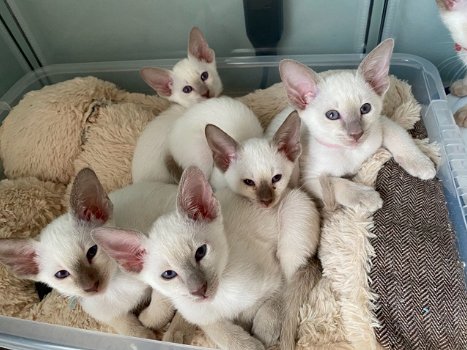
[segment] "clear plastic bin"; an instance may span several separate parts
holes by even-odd
[[[404,54],[394,54],[391,64],[391,73],[411,84],[416,98],[422,106],[422,115],[430,140],[440,143],[443,162],[438,172],[438,177],[442,182],[452,224],[457,236],[459,251],[463,262],[467,261],[467,152],[459,130],[448,107],[444,90],[438,71],[429,61],[416,56]],[[185,349],[193,347],[151,341],[128,337],[112,335],[44,324],[0,316],[0,345],[12,349],[156,349],[160,350],[173,349]],[[17,103],[26,92],[40,88],[45,85],[59,82],[78,76],[92,75],[115,83],[122,88],[134,92],[153,93],[139,76],[138,71],[143,66],[171,67],[177,61],[171,60],[110,62],[56,65],[46,67],[27,74],[14,85],[0,100],[0,120],[5,119],[9,109]],[[225,85],[225,94],[235,96],[246,94],[256,89],[268,86],[279,81],[278,64],[283,57],[273,57],[217,58],[220,75]],[[355,68],[364,56],[357,54],[323,55],[289,56],[318,70]]]

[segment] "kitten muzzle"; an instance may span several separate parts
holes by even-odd
[[[258,202],[263,206],[267,208],[268,207],[273,203],[275,199],[275,195],[274,190],[266,181],[261,181],[261,182],[256,192]]]

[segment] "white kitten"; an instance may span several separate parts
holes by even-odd
[[[183,169],[193,165],[199,167],[215,188],[225,187],[225,180],[223,175],[217,171],[213,171],[213,162],[212,153],[207,142],[205,134],[205,129],[208,124],[212,124],[217,126],[237,140],[242,141],[250,138],[262,136],[263,130],[255,114],[244,104],[234,99],[225,96],[214,99],[207,100],[193,106],[184,113],[182,117],[176,121],[169,136],[169,152],[177,164]]]
[[[264,349],[262,342],[250,335],[249,331],[269,346],[278,340],[281,321],[282,301],[281,295],[282,275],[275,254],[269,242],[275,225],[274,215],[226,189],[215,194],[200,169],[190,166],[182,175],[177,200],[177,210],[158,219],[151,228],[149,239],[144,235],[136,232],[105,228],[96,229],[92,234],[97,243],[122,265],[131,271],[133,266],[143,266],[138,274],[140,278],[171,299],[178,311],[190,322],[197,325],[222,349],[244,350],[249,349]]]
[[[448,28],[455,43],[455,47],[458,56],[462,61],[467,68],[467,0],[436,0],[441,17],[447,28]],[[464,78],[453,83],[450,88],[451,93],[456,96],[467,96],[467,77]],[[467,127],[467,107],[463,107],[454,114],[457,124],[460,126]]]
[[[280,74],[290,102],[300,115],[308,139],[301,157],[301,175],[304,186],[314,195],[322,199],[323,195],[319,181],[320,176],[329,176],[337,202],[345,206],[354,207],[360,205],[373,211],[381,207],[382,202],[378,193],[372,188],[352,182],[341,177],[355,174],[366,159],[373,155],[379,147],[384,146],[393,154],[395,160],[411,175],[424,179],[432,179],[436,173],[434,165],[427,156],[422,153],[405,130],[394,122],[381,114],[384,95],[389,87],[389,79],[388,72],[394,43],[392,39],[387,39],[365,57],[356,71],[340,71],[320,76],[309,68],[295,61],[285,60],[280,63]]]
[[[300,137],[300,118],[296,112],[292,111],[270,139],[262,138],[249,139],[240,144],[216,126],[210,124],[206,128],[206,137],[213,154],[213,158],[217,168],[223,172],[228,185],[232,191],[247,198],[253,203],[265,210],[276,211],[278,223],[278,232],[276,237],[272,237],[270,243],[275,247],[281,267],[288,282],[285,302],[287,306],[282,324],[281,337],[281,349],[293,349],[298,326],[299,310],[320,275],[319,266],[312,259],[316,252],[319,240],[320,226],[320,216],[314,204],[305,192],[298,189],[289,190],[288,184],[301,150]]]
[[[148,180],[167,182],[172,180],[171,175],[165,165],[165,161],[167,150],[167,136],[174,123],[183,113],[185,109],[208,98],[220,96],[222,89],[222,83],[217,71],[214,51],[208,45],[202,33],[198,28],[194,27],[191,31],[188,46],[188,57],[178,62],[171,71],[158,68],[142,68],[141,73],[142,78],[162,97],[166,98],[174,104],[158,116],[147,125],[138,139],[132,163],[132,172],[133,182]]]
[[[89,169],[83,169],[78,174],[73,184],[70,199],[70,211],[54,220],[42,230],[37,240],[31,239],[8,239],[0,240],[0,261],[11,268],[17,275],[47,284],[66,296],[77,297],[84,310],[94,318],[113,327],[119,333],[134,336],[154,338],[154,334],[148,327],[157,329],[163,327],[173,315],[173,309],[170,302],[156,291],[151,294],[151,288],[122,270],[118,266],[105,252],[99,249],[91,237],[91,230],[105,224],[117,225],[123,227],[143,230],[148,229],[157,216],[173,209],[177,187],[173,185],[142,183],[130,186],[110,194],[111,201],[104,191],[94,172]],[[151,298],[151,304],[137,317],[132,313]]]

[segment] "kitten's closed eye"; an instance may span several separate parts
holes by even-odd
[[[199,247],[196,251],[195,256],[195,260],[198,262],[202,260],[203,259],[207,252],[207,246],[208,245],[204,244],[203,245]]]
[[[209,75],[207,71],[203,72],[201,75],[201,79],[202,81],[206,81],[208,79]]]
[[[340,118],[340,113],[338,111],[334,110],[329,110],[331,111],[327,111],[325,114],[326,117],[331,120],[336,120]]]
[[[193,89],[192,86],[186,85],[188,86],[184,86],[183,88],[183,92],[187,94],[192,92]]]
[[[281,174],[277,174],[271,178],[273,179],[271,180],[273,184],[276,183],[281,180],[282,176]]]
[[[61,270],[59,271],[55,274],[55,277],[59,279],[63,279],[71,275],[70,274],[68,271],[64,270]]]
[[[177,275],[177,273],[175,271],[171,270],[166,270],[168,271],[164,271],[161,275],[162,278],[168,280],[175,278]]]
[[[245,179],[243,180],[244,184],[246,184],[248,186],[255,186],[255,182],[253,180],[249,179]]]
[[[371,104],[367,103],[365,103],[360,107],[360,111],[362,115],[365,114],[369,113],[370,112],[372,108]]]
[[[86,255],[88,261],[90,264],[93,258],[97,253],[98,248],[97,245],[93,245],[95,246],[90,247],[87,252]]]

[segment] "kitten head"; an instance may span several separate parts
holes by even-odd
[[[439,10],[442,19],[446,26],[449,30],[454,41],[463,48],[467,48],[467,0],[436,0]],[[465,50],[460,50],[459,54],[466,63],[467,61]]]
[[[94,230],[92,235],[99,246],[118,262],[122,268],[129,272],[138,274],[141,279],[163,294],[173,299],[181,299],[198,302],[208,301],[214,298],[217,291],[219,280],[226,266],[228,257],[228,246],[223,227],[220,205],[213,193],[212,189],[201,171],[195,167],[189,167],[183,173],[180,184],[177,199],[177,207],[175,211],[157,219],[152,227],[148,238],[141,233],[104,227]]]
[[[70,211],[54,220],[42,230],[37,240],[31,239],[8,239],[0,240],[0,262],[8,266],[16,274],[21,277],[43,282],[62,293],[69,296],[88,296],[104,292],[108,284],[110,275],[117,267],[104,252],[99,249],[91,237],[91,230],[106,223],[112,214],[112,204],[107,196],[93,171],[89,169],[83,169],[77,175],[73,184],[70,199]]]
[[[283,192],[287,187],[297,159],[301,153],[300,134],[300,118],[294,110],[287,118],[277,131],[271,141],[257,138],[250,139],[240,144],[215,125],[208,124],[205,129],[206,139],[213,153],[213,158],[215,165],[224,175],[227,183],[231,190],[249,199],[262,207],[272,207],[280,201]]]
[[[213,97],[218,97],[222,91],[222,83],[216,68],[215,53],[208,45],[201,31],[195,26],[190,33],[188,48],[188,57],[180,61],[170,70],[158,68],[143,68],[140,73],[144,81],[156,91],[158,95],[183,106],[188,107],[205,99]]]
[[[292,60],[283,60],[280,64],[280,74],[290,102],[297,110],[312,136],[320,142],[326,145],[344,147],[354,147],[364,142],[373,126],[380,116],[382,109],[384,95],[389,87],[389,67],[394,43],[393,39],[387,39],[367,55],[362,61],[356,71],[340,71],[321,76],[303,64]]]

